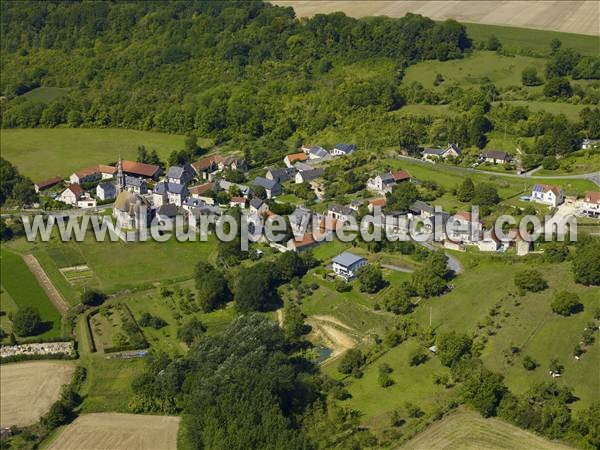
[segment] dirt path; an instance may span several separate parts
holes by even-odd
[[[317,315],[313,316],[313,318],[319,321],[331,322],[332,323],[348,330],[353,330],[351,327],[345,324],[333,316],[325,315]]]
[[[69,308],[67,303],[60,294],[51,281],[39,263],[35,256],[29,254],[23,256],[24,261],[36,278],[50,300],[62,316],[64,316]]]
[[[324,345],[332,350],[331,358],[337,357],[347,350],[356,346],[358,342],[350,333],[355,332],[352,328],[331,316],[319,316],[317,315],[310,318],[307,322],[312,328],[312,335],[313,341],[321,341]]]
[[[281,308],[276,311],[277,317],[277,321],[280,327],[283,328],[284,317],[284,313],[283,308]]]

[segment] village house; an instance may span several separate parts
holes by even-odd
[[[358,270],[369,263],[365,258],[349,252],[344,252],[332,259],[332,270],[340,277],[349,280],[355,277]]]
[[[294,237],[288,241],[286,246],[288,250],[296,252],[301,252],[307,250],[316,246],[320,244],[320,242],[315,240],[311,232],[305,234],[302,238],[298,239]]]
[[[78,201],[83,197],[84,191],[78,183],[74,183],[76,184],[71,184],[64,189],[60,195],[59,200],[64,203],[69,205],[76,206]]]
[[[227,169],[244,173],[248,171],[249,168],[246,160],[242,158],[229,157],[219,164],[220,171]]]
[[[312,215],[312,211],[301,206],[298,206],[288,217],[291,229],[295,236],[301,236],[305,234],[309,229],[311,222]]]
[[[168,183],[182,184],[186,185],[194,179],[195,173],[190,165],[187,164],[183,166],[171,166],[167,172],[166,179]]]
[[[241,209],[245,209],[246,207],[247,199],[244,197],[235,196],[230,198],[229,206],[232,207],[240,207]]]
[[[585,195],[581,202],[581,210],[584,215],[597,218],[600,217],[600,192],[588,191]]]
[[[250,196],[251,192],[250,188],[247,186],[235,183],[223,179],[219,179],[216,181],[217,191],[225,191],[229,193],[235,190],[242,196],[246,197],[246,198]]]
[[[600,147],[600,139],[584,139],[582,142],[581,149],[588,150],[599,149]]]
[[[327,217],[335,220],[344,222],[348,220],[350,216],[355,216],[355,211],[347,206],[336,204],[332,204],[329,208],[326,213]]]
[[[269,180],[275,181],[278,183],[282,183],[287,181],[293,178],[296,173],[296,169],[294,167],[280,168],[269,169],[264,177]]]
[[[213,197],[214,193],[214,187],[215,189],[214,183],[205,183],[200,185],[194,186],[189,188],[189,193],[192,198],[201,200],[207,204],[212,205],[216,202]]]
[[[326,159],[331,157],[330,153],[322,147],[318,146],[304,146],[300,149],[308,156],[309,160],[313,160]]]
[[[374,212],[376,207],[378,207],[382,209],[386,206],[387,202],[387,200],[384,196],[383,198],[377,198],[369,200],[368,209],[370,213]]]
[[[250,214],[252,214],[257,215],[261,217],[265,215],[266,215],[269,210],[269,206],[264,202],[260,199],[255,197],[255,198],[251,199],[249,205],[250,205],[249,210]]]
[[[494,164],[505,164],[510,162],[510,156],[507,152],[493,150],[489,150],[482,153],[481,158],[486,162]]]
[[[347,205],[349,208],[356,212],[358,212],[360,209],[365,203],[365,201],[358,199],[354,199]]]
[[[356,145],[354,144],[339,143],[331,150],[330,154],[333,156],[344,156],[353,153],[356,149]]]
[[[308,155],[303,152],[298,152],[300,153],[295,153],[286,155],[284,159],[284,161],[285,165],[289,168],[294,166],[295,164],[299,162],[303,162],[308,160]]]
[[[480,220],[475,220],[470,212],[462,211],[458,211],[455,215],[450,218],[451,222],[451,228],[450,235],[448,235],[448,239],[466,244],[476,243],[482,234],[483,226]]]
[[[49,189],[61,183],[63,180],[61,177],[57,176],[44,180],[43,180],[34,184],[34,186],[36,193]]]
[[[218,155],[212,155],[198,160],[191,164],[192,169],[195,171],[198,178],[206,180],[212,181],[214,175],[219,169],[219,164],[223,165],[225,161],[224,158]]]
[[[411,181],[411,176],[407,171],[403,170],[392,172],[387,172],[372,178],[369,178],[367,182],[367,190],[378,193],[384,195],[392,191],[392,187],[401,182],[406,181]]]
[[[481,238],[477,243],[479,250],[483,252],[495,252],[501,250],[503,246],[502,242],[493,230],[485,230]]]
[[[96,166],[88,167],[80,170],[74,173],[70,176],[69,180],[71,184],[77,184],[88,183],[96,181],[101,179],[102,175],[99,170],[97,165]]]
[[[324,170],[321,168],[315,168],[311,170],[300,171],[296,174],[294,179],[296,184],[306,183],[318,178],[322,177],[324,174]]]
[[[435,211],[434,207],[420,200],[416,200],[409,208],[409,210],[414,216],[418,216],[423,219],[430,218],[434,215]]]
[[[146,180],[142,178],[140,178],[129,176],[125,176],[125,188],[134,192],[138,194],[144,195],[148,192]]]
[[[117,168],[113,166],[103,164],[99,164],[98,167],[98,171],[100,172],[102,181],[103,180],[110,179],[117,173]]]
[[[117,189],[114,183],[106,182],[100,182],[96,187],[96,196],[102,201],[111,200],[116,198],[117,194]]]
[[[264,188],[268,199],[270,199],[282,193],[282,187],[277,181],[268,179],[263,177],[256,177],[253,182],[253,186],[260,186]]]
[[[429,148],[425,148],[422,153],[422,157],[424,160],[435,161],[439,159],[457,158],[461,155],[461,151],[457,144],[449,144],[445,149]]]
[[[185,185],[174,183],[169,183],[165,181],[161,181],[154,186],[153,193],[153,202],[156,207],[160,206],[165,203],[172,203],[178,206],[182,206],[183,200],[189,195]]]
[[[386,232],[390,234],[408,234],[410,225],[410,219],[408,211],[392,211],[383,213],[383,218]]]
[[[563,203],[564,199],[564,191],[560,187],[549,185],[535,184],[530,197],[530,201],[539,203],[554,207],[555,207]]]
[[[161,172],[160,166],[152,164],[149,164],[131,161],[123,160],[122,163],[122,171],[127,175],[140,178],[152,179],[156,180]]]
[[[164,204],[157,208],[156,209],[156,218],[159,224],[163,225],[170,220],[174,224],[175,219],[179,212],[179,208],[173,204]]]
[[[308,171],[314,170],[315,168],[314,166],[308,163],[304,162],[296,162],[293,167],[299,172]]]

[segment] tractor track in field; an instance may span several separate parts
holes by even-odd
[[[34,255],[29,254],[27,255],[23,255],[23,260],[38,281],[40,285],[50,300],[62,316],[64,316],[69,308],[68,304],[61,295],[49,278]]]

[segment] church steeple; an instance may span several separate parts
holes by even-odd
[[[119,159],[117,165],[117,190],[118,192],[122,192],[124,190],[125,186],[125,178],[123,172],[122,162],[121,155],[119,155]]]

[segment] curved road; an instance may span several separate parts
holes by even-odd
[[[539,176],[533,174],[538,168],[522,174],[506,173],[481,170],[444,164],[435,164],[411,157],[402,155],[397,155],[395,158],[426,166],[440,166],[450,171],[461,172],[467,172],[477,174],[483,174],[514,178],[535,179],[588,179],[600,187],[600,171],[582,174],[566,175],[561,175]]]

